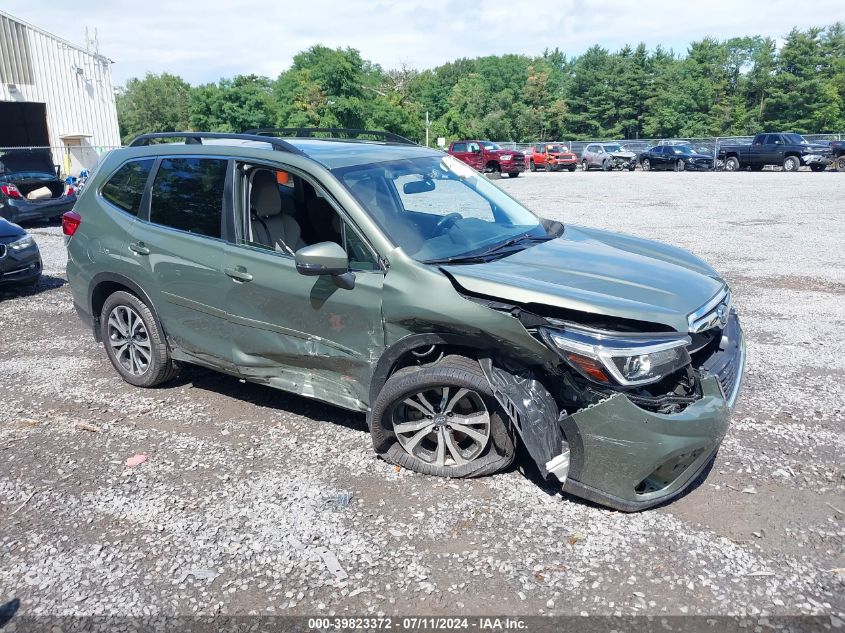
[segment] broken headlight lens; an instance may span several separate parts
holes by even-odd
[[[626,387],[654,383],[692,362],[686,347],[692,342],[688,336],[668,334],[633,335],[625,333],[608,333],[567,327],[563,329],[542,328],[541,332],[546,342],[556,349],[571,366],[590,380],[605,384],[615,383]]]

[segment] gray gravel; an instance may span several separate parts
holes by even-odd
[[[397,470],[373,456],[363,416],[192,367],[166,388],[141,391],[122,382],[73,312],[64,278],[64,251],[58,226],[29,226],[43,251],[46,275],[34,294],[6,295],[0,305],[0,604],[19,597],[22,613],[35,614],[501,613],[530,614],[823,614],[845,619],[845,490],[843,412],[845,397],[845,236],[845,176],[839,174],[535,173],[500,184],[542,215],[663,240],[689,249],[711,261],[730,281],[749,341],[747,381],[731,430],[708,478],[688,495],[666,507],[630,516],[579,502],[514,471],[472,482],[442,480]],[[149,457],[134,469],[124,463],[138,452]],[[349,505],[325,499],[351,491]]]

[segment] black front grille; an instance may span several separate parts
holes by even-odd
[[[2,258],[6,256],[7,252],[7,248],[5,244],[0,244],[0,258]]]
[[[742,336],[736,312],[732,311],[725,327],[720,331],[721,335],[718,340],[709,345],[701,352],[695,356],[705,353],[714,346],[716,347],[713,353],[701,363],[701,368],[708,374],[715,375],[726,398],[730,397],[740,376],[741,366],[741,356]]]

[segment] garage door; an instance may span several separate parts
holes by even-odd
[[[0,147],[41,146],[50,146],[46,114],[46,104],[31,102],[10,102],[0,101]]]

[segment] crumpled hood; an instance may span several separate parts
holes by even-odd
[[[513,255],[492,262],[464,265],[443,266],[459,285],[471,293],[518,303],[547,305],[590,313],[663,324],[677,331],[688,331],[687,316],[706,303],[722,289],[724,282],[710,266],[687,251],[653,241],[599,230],[568,225],[560,238],[535,245]]]
[[[615,158],[628,159],[633,159],[637,155],[633,152],[625,151],[621,151],[619,152],[613,152],[609,154]]]

